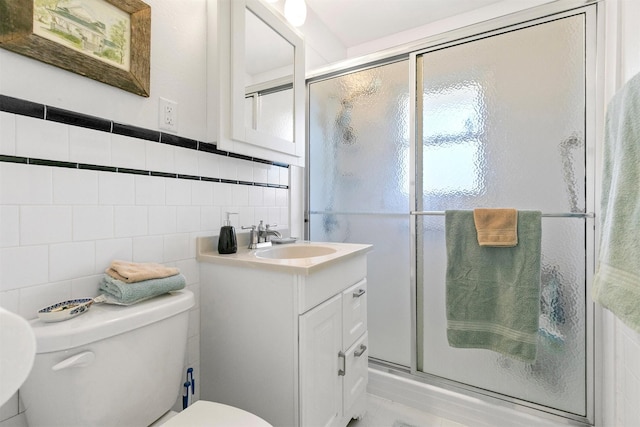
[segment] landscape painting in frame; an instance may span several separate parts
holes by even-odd
[[[103,0],[34,0],[33,17],[33,33],[37,35],[118,68],[129,71],[130,67],[131,35],[131,19],[128,13]]]
[[[0,48],[5,49],[116,87],[143,97],[150,97],[150,51],[151,29],[151,7],[142,0],[0,0]]]

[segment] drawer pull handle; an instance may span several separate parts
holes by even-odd
[[[341,376],[345,376],[346,374],[346,356],[344,352],[340,351],[338,354],[338,358],[341,359],[342,359],[342,369],[339,369],[338,371],[338,375]]]
[[[359,349],[354,352],[354,356],[356,357],[360,357],[367,349],[367,346],[363,344],[361,344]]]
[[[366,292],[366,290],[364,289],[360,289],[357,291],[352,293],[354,298],[358,298],[365,294]]]

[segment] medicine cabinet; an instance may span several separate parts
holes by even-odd
[[[304,66],[304,46],[302,37],[271,7],[259,0],[211,0],[210,5],[213,11],[209,13],[211,33],[209,37],[209,76],[210,86],[208,102],[212,107],[209,115],[212,122],[210,132],[220,150],[303,167],[305,161]]]

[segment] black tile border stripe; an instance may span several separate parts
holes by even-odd
[[[120,173],[156,177],[181,179],[242,185],[283,189],[288,189],[290,186],[284,185],[234,180],[210,177],[187,175],[155,171],[107,166],[96,165],[63,161],[22,157],[18,156],[0,155],[0,162],[56,167],[75,169]]]
[[[195,140],[164,133],[160,133],[160,143],[196,150],[198,149],[198,141]]]
[[[20,99],[0,95],[0,111],[4,111],[17,114],[41,119],[45,119],[45,107],[44,105]]]
[[[218,150],[216,145],[161,132],[124,124],[117,123],[110,120],[32,102],[0,94],[0,111],[42,119],[79,127],[132,137],[233,158],[286,168],[290,168],[288,164],[280,163]],[[218,178],[135,169],[44,159],[29,158],[20,156],[0,155],[0,162],[27,164],[109,172],[203,181],[284,189],[288,189],[289,185],[283,185],[223,179]]]
[[[112,133],[125,136],[157,142],[160,142],[160,132],[134,126],[113,122]]]
[[[92,129],[105,132],[111,132],[111,122],[107,120],[74,112],[53,107],[46,107],[46,120]]]
[[[166,144],[228,157],[280,167],[289,168],[288,164],[218,150],[215,143],[208,143],[153,130],[120,123],[98,117],[33,102],[0,94],[0,111],[81,127]]]

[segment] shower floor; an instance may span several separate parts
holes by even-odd
[[[352,420],[348,427],[533,427],[588,426],[583,422],[537,411],[494,399],[462,394],[456,391],[445,389],[410,378],[401,373],[397,374],[387,372],[387,368],[374,367],[370,365],[367,389],[367,411],[362,420]]]
[[[347,427],[468,427],[463,424],[450,420],[407,406],[403,404],[370,394],[367,394],[367,411],[362,420],[351,420]]]
[[[367,393],[367,411],[362,420],[351,420],[347,427],[474,427],[483,426],[501,427],[526,426],[549,427],[567,427],[568,425],[579,426],[584,425],[576,422],[556,422],[541,418],[529,419],[529,422],[518,419],[520,417],[503,414],[500,420],[496,419],[495,413],[480,417],[469,414],[459,414],[465,421],[461,422],[439,416],[381,397]]]

